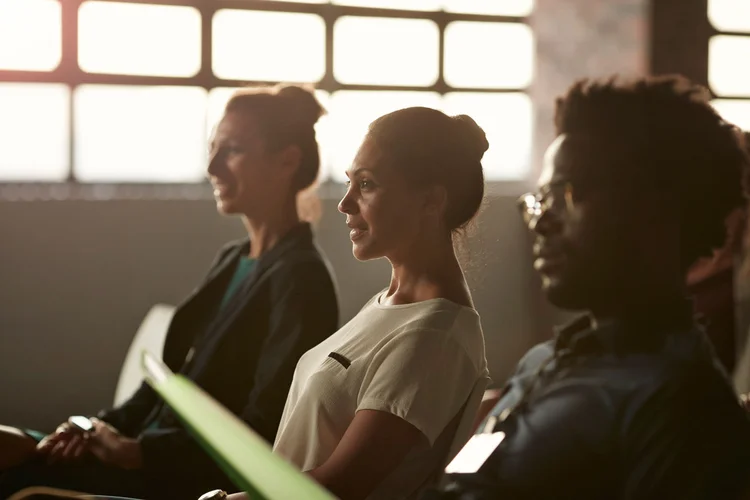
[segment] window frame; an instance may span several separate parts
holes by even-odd
[[[199,71],[192,77],[148,76],[87,73],[78,65],[78,8],[87,0],[58,0],[61,6],[62,38],[62,54],[59,66],[51,71],[34,71],[0,70],[0,81],[12,83],[54,83],[67,85],[73,97],[77,86],[91,84],[153,86],[185,86],[202,87],[208,92],[215,88],[255,85],[272,85],[278,82],[223,79],[215,76],[212,69],[213,17],[217,10],[227,9],[315,14],[320,16],[325,24],[325,74],[319,82],[314,83],[315,88],[332,94],[342,90],[375,91],[432,91],[442,95],[458,92],[483,93],[529,93],[529,87],[515,88],[475,88],[455,87],[447,84],[444,77],[445,31],[449,23],[456,21],[529,24],[529,16],[488,15],[439,11],[427,11],[351,6],[327,3],[298,3],[270,0],[97,0],[106,2],[194,7],[201,14],[201,63]],[[435,84],[428,86],[346,84],[336,81],[333,70],[334,28],[336,20],[345,16],[411,19],[424,19],[434,21],[438,28],[438,77]],[[44,181],[17,182],[0,180],[0,198],[4,198],[8,191],[26,185],[32,185],[35,193],[41,193],[40,186],[55,187],[55,192],[79,193],[109,193],[115,197],[131,198],[152,197],[155,193],[176,194],[182,198],[204,190],[204,183],[178,183],[158,184],[147,181],[140,183],[93,183],[78,181],[74,175],[76,158],[75,147],[75,118],[74,101],[71,97],[69,104],[69,172],[67,180],[62,182]],[[321,186],[338,184],[329,177],[321,182]],[[492,184],[517,184],[517,181],[491,181]],[[323,195],[331,189],[323,189]]]
[[[738,36],[750,38],[750,32],[742,32],[719,30],[711,24],[708,13],[709,0],[698,0],[687,2],[671,0],[667,1],[651,2],[651,42],[650,53],[651,57],[650,74],[659,75],[678,73],[685,76],[694,82],[704,86],[710,91],[711,98],[732,101],[750,101],[750,97],[743,96],[717,95],[709,84],[709,43],[712,37],[718,35]]]

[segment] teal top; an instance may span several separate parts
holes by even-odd
[[[258,259],[254,259],[246,257],[241,257],[238,262],[234,274],[231,279],[224,294],[219,310],[223,309],[229,302],[241,285],[247,276],[252,272],[256,265]],[[159,423],[157,421],[150,424],[147,429],[153,430],[159,428]]]
[[[228,285],[221,303],[220,309],[223,309],[229,302],[246,278],[252,272],[256,265],[258,259],[254,259],[246,257],[241,257],[238,262],[233,276]]]

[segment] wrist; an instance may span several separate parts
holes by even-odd
[[[121,467],[125,469],[140,469],[143,464],[142,451],[141,444],[138,440],[130,438],[124,438],[121,443]]]

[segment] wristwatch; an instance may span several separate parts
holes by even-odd
[[[225,491],[218,489],[207,492],[198,499],[201,500],[227,500],[227,494]]]

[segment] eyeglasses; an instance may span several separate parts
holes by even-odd
[[[532,230],[543,214],[552,209],[570,211],[574,208],[573,187],[570,182],[561,182],[557,183],[551,183],[544,186],[536,193],[527,193],[520,197],[517,202],[520,213],[526,225]]]

